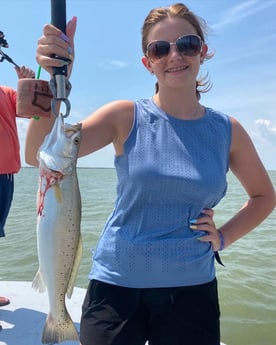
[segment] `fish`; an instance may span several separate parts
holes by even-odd
[[[77,174],[77,160],[81,138],[81,123],[73,124],[64,124],[63,116],[59,115],[56,119],[51,132],[47,135],[38,151],[37,158],[39,162],[39,179],[37,195],[37,222],[36,226],[37,236],[37,250],[39,267],[32,284],[33,288],[41,292],[47,291],[48,297],[49,310],[42,333],[42,344],[50,344],[62,342],[68,340],[79,340],[79,335],[66,306],[66,297],[71,298],[82,255],[81,222],[81,197]]]

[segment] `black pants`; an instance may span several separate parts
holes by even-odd
[[[13,197],[14,189],[14,178],[13,174],[0,174],[0,237],[4,237],[5,235],[4,227],[6,222],[7,217],[9,213]]]
[[[219,320],[220,314],[218,302],[217,283],[216,279],[206,284],[188,287],[140,289],[120,287],[93,280],[90,282],[83,306],[83,311],[81,320],[80,339],[82,345],[144,345],[148,340],[150,345],[220,345],[220,331]]]

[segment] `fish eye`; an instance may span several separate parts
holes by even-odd
[[[73,142],[74,142],[75,145],[78,145],[80,142],[80,137],[75,137]]]

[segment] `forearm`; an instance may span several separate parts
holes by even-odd
[[[267,194],[250,198],[237,214],[226,223],[218,229],[223,233],[225,243],[225,247],[229,246],[240,238],[248,233],[260,224],[273,210],[275,206],[275,193],[273,189]]]
[[[39,163],[37,159],[37,153],[39,148],[43,142],[45,137],[50,131],[52,127],[55,120],[54,116],[49,117],[41,117],[39,120],[31,119],[29,125],[27,132],[26,140],[25,145],[25,159],[27,164],[34,166],[38,166]]]

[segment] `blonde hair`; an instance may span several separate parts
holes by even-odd
[[[148,43],[148,37],[150,32],[154,25],[165,19],[170,18],[182,18],[189,22],[195,29],[198,36],[202,39],[203,43],[206,42],[205,38],[205,34],[207,30],[207,25],[205,21],[191,12],[187,6],[182,3],[177,3],[167,7],[162,7],[156,8],[151,10],[148,15],[145,19],[143,26],[141,30],[142,34],[142,49],[144,54],[146,54],[147,47]],[[196,94],[198,99],[200,99],[200,93],[204,93],[209,91],[212,86],[207,74],[203,77],[196,81]],[[214,54],[210,53],[206,53],[205,60],[212,58]],[[159,89],[158,81],[155,86],[155,92],[157,93]]]

